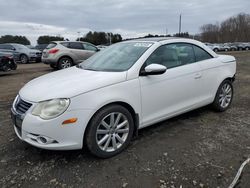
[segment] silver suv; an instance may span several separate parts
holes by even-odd
[[[46,64],[50,64],[51,67],[55,69],[64,69],[80,63],[88,58],[98,51],[100,50],[95,46],[91,44],[86,42],[74,41],[75,42],[67,41],[54,41],[49,44],[43,51],[42,58],[42,62]]]

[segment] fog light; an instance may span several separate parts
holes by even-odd
[[[46,144],[47,143],[47,139],[44,137],[41,136],[37,138],[37,141],[42,144]]]

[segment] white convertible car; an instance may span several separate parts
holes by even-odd
[[[80,149],[85,144],[92,154],[104,158],[111,157],[119,153],[127,147],[132,137],[136,135],[138,130],[142,128],[206,105],[211,104],[216,111],[224,111],[229,108],[233,98],[233,83],[236,71],[236,62],[234,57],[226,55],[218,55],[202,43],[194,40],[178,38],[148,38],[128,41],[115,44],[101,51],[77,66],[45,75],[35,79],[26,84],[20,91],[15,100],[12,107],[12,118],[15,132],[20,139],[36,147],[54,150],[65,150]]]

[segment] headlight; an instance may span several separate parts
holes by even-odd
[[[38,103],[35,107],[32,112],[33,115],[38,116],[41,118],[46,120],[51,119],[57,117],[63,113],[65,112],[68,107],[70,103],[70,100],[68,99],[53,99],[51,100],[45,101]]]
[[[30,52],[30,54],[29,52],[30,56],[36,56],[36,52]]]

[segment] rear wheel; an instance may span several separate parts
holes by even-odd
[[[58,67],[57,65],[58,69],[65,69],[71,67],[73,64],[72,60],[68,57],[62,57],[58,62]]]
[[[28,62],[28,57],[26,55],[22,54],[20,57],[20,62],[23,64],[27,64]]]
[[[233,97],[233,86],[231,81],[229,80],[224,80],[220,85],[217,91],[216,96],[213,103],[212,104],[213,108],[217,111],[221,112],[226,110],[230,107]]]
[[[125,108],[119,105],[112,105],[104,108],[97,112],[92,119],[86,131],[86,136],[85,141],[88,148],[91,153],[98,157],[103,158],[108,158],[118,154],[125,149],[128,145],[132,137],[134,128],[134,124],[132,116],[129,111]]]

